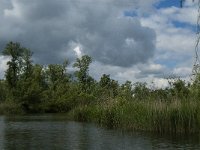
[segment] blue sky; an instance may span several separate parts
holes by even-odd
[[[196,21],[197,11],[196,4],[189,0],[186,0],[183,8],[180,8],[180,0],[164,0],[154,4],[154,11],[143,18],[141,18],[143,25],[153,28],[156,32],[157,38],[156,51],[154,59],[152,59],[152,64],[158,67],[151,68],[154,70],[162,70],[160,74],[175,75],[189,81],[189,76],[190,76],[194,61],[194,50],[196,38]],[[161,77],[160,80],[155,80],[157,84],[166,83]]]
[[[180,8],[181,4],[180,0],[163,0],[159,2],[154,6],[158,9],[160,9],[174,7]],[[175,21],[171,22],[178,28],[189,28],[194,31],[196,31],[196,26],[183,22]],[[183,6],[184,8],[184,3]]]
[[[157,9],[161,8],[165,8],[173,6],[176,7],[180,7],[180,0],[163,0],[158,3],[154,5],[157,7],[155,8],[159,8]]]
[[[173,7],[180,8],[181,5],[180,0],[162,0],[154,4],[155,9],[165,9]],[[186,22],[182,22],[175,20],[174,21],[173,19],[172,24],[178,28],[189,28],[194,31],[196,31],[196,26],[194,25],[192,25]],[[135,10],[131,11],[130,10],[128,11],[124,11],[124,16],[132,17],[136,17],[137,15],[137,11],[133,11]],[[149,15],[148,13],[147,16]],[[184,7],[184,4],[183,5]]]
[[[166,19],[167,19],[168,27],[173,26],[173,28],[179,30],[179,29],[185,31],[189,31],[195,34],[196,30],[196,24],[191,24],[191,22],[185,21],[183,16],[182,20],[176,19],[176,16],[175,18],[171,18],[169,15],[169,18],[166,18],[166,16],[162,16]],[[162,11],[173,9],[176,9],[177,11],[177,12],[182,10],[185,7],[184,4],[182,9],[180,6],[180,0],[162,0],[154,4],[154,8],[156,11],[156,13],[158,13]],[[182,60],[183,62],[183,60],[175,58],[171,58],[169,57],[168,59],[164,60],[159,59],[159,58],[154,61],[156,63],[165,66],[170,69],[172,69],[179,65]],[[125,11],[124,14],[124,16],[133,17],[138,17],[137,12],[138,11]],[[148,19],[149,17],[150,16],[154,14],[147,13],[149,14],[144,16]],[[185,59],[186,57],[186,60],[188,56],[187,55],[182,57]],[[167,52],[167,50],[166,50],[162,52],[163,54]],[[177,15],[177,13],[173,13],[175,14],[170,14],[173,15]],[[193,47],[190,48],[193,49]],[[176,43],[179,44],[181,43]],[[185,4],[187,5],[187,3]],[[189,6],[186,6],[187,7]],[[194,40],[195,42],[195,39]]]

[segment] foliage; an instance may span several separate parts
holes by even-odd
[[[89,66],[92,61],[91,57],[87,56],[89,55],[85,55],[80,58],[77,58],[77,59],[73,66],[79,69],[79,70],[75,72],[76,77],[77,77],[80,84],[81,90],[87,92],[89,88],[91,85],[93,79],[89,76]]]
[[[32,60],[32,52],[25,48],[21,47],[19,43],[9,42],[3,51],[3,55],[9,55],[8,68],[5,74],[5,79],[0,80],[0,113],[4,114],[23,113],[67,113],[68,118],[80,121],[96,122],[100,125],[112,128],[118,128],[127,130],[141,130],[154,131],[162,133],[170,132],[171,133],[185,132],[186,133],[199,132],[200,126],[200,74],[197,74],[195,79],[193,82],[187,83],[180,79],[169,80],[169,84],[170,86],[164,89],[155,89],[147,87],[147,83],[141,83],[137,82],[133,84],[130,81],[120,84],[115,80],[110,78],[110,75],[103,74],[99,81],[94,80],[89,74],[89,66],[92,62],[91,57],[85,55],[77,59],[73,66],[77,69],[74,74],[70,74],[67,69],[69,63],[66,59],[63,64],[50,64],[46,66],[43,66],[39,64],[34,64]],[[77,79],[73,79],[74,75]]]

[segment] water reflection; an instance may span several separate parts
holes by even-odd
[[[141,150],[160,150],[167,149],[165,150],[176,149],[192,149],[190,150],[200,149],[199,136],[161,136],[149,134],[137,133],[126,133],[114,130],[107,130],[96,126],[92,124],[80,123],[66,121],[63,116],[52,116],[31,116],[9,117],[0,117],[0,149],[11,150],[36,150],[34,149],[43,150],[60,150],[64,149],[69,150],[134,150],[132,149]]]

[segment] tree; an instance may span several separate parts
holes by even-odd
[[[190,85],[188,84],[186,84],[186,82],[178,78],[179,79],[174,80],[176,81],[170,82],[169,83],[171,87],[170,91],[173,97],[174,96],[175,96],[182,99],[187,99],[189,95],[190,90],[189,92]]]
[[[89,75],[89,65],[91,64],[92,60],[92,58],[87,55],[82,56],[81,58],[77,58],[76,61],[73,66],[74,67],[78,68],[79,70],[75,72],[76,77],[77,77],[79,82],[81,86],[81,90],[85,92],[87,92],[87,90],[89,87],[89,82],[87,81],[91,80],[91,77]]]
[[[137,82],[134,84],[133,95],[134,93],[134,98],[138,100],[145,100],[143,99],[147,100],[149,97],[150,91],[151,90],[147,88],[147,83],[143,83]]]
[[[110,87],[111,82],[110,75],[103,74],[101,78],[99,83],[102,88],[106,88],[106,89],[110,88]]]
[[[12,59],[11,60],[7,62],[8,66],[8,70],[6,72],[5,77],[6,75],[6,80],[8,84],[9,88],[13,89],[16,88],[17,84],[18,81],[23,78],[26,79],[31,75],[33,66],[32,63],[31,56],[32,58],[32,52],[29,50],[23,47],[18,43],[15,43],[12,42],[8,43],[3,51],[3,55],[8,56]]]
[[[22,61],[21,57],[22,59],[22,54],[24,50],[25,49],[21,47],[19,43],[15,43],[11,42],[9,43],[8,43],[3,51],[3,55],[8,56],[12,59],[11,60],[7,62],[8,68],[8,70],[7,70],[5,75],[7,83],[8,83],[9,88],[15,88],[17,84],[17,82],[19,78],[20,70]]]
[[[118,82],[110,78],[110,75],[103,74],[99,82],[99,84],[101,88],[100,93],[103,93],[104,96],[110,97],[114,98],[113,97],[117,96],[118,92],[119,85]]]
[[[53,86],[55,89],[56,84],[64,78],[64,71],[62,65],[56,64],[52,64],[48,65],[48,67],[47,72],[46,70],[48,84]]]
[[[43,70],[43,66],[37,64],[32,66],[32,73],[26,78],[22,78],[19,82],[17,87],[18,89],[18,97],[15,98],[19,101],[17,101],[25,112],[40,112],[41,110],[41,106],[43,98],[43,91],[46,89],[45,78]]]
[[[8,96],[11,101],[12,99],[14,103],[18,103],[22,108],[25,111],[32,111],[37,107],[33,107],[39,104],[41,99],[41,95],[43,88],[44,78],[42,78],[42,73],[43,67],[39,65],[33,65],[31,58],[32,57],[32,53],[29,49],[22,47],[19,43],[15,43],[11,42],[9,43],[8,43],[3,51],[3,55],[9,56],[10,57],[10,61],[8,61],[8,68],[5,75],[6,79],[6,81],[9,93]]]
[[[121,85],[120,90],[120,96],[126,99],[126,100],[130,100],[134,97],[133,96],[134,93],[132,89],[132,85],[131,81],[126,81],[125,83]]]
[[[22,67],[21,65],[22,69],[23,77],[26,79],[32,74],[33,70],[33,66],[31,58],[33,53],[29,50],[25,48],[23,49],[22,58]]]

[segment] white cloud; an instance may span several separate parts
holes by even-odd
[[[8,66],[7,65],[8,60],[9,62],[9,58],[4,56],[0,56],[0,79],[4,77],[4,73],[6,70]]]
[[[82,55],[81,47],[79,46],[78,46],[74,48],[74,52],[75,51],[78,58],[80,58]]]
[[[168,80],[163,78],[154,78],[152,82],[153,82],[153,86],[155,87],[152,87],[156,89],[161,88],[165,88],[169,86]]]
[[[120,81],[121,83],[127,80],[134,82],[140,81],[149,83],[154,82],[156,87],[167,87],[168,81],[163,78],[171,73],[186,78],[190,74],[193,61],[195,41],[195,32],[191,27],[195,26],[197,14],[196,4],[191,1],[186,1],[185,6],[181,8],[174,7],[155,9],[151,6],[160,0],[132,0],[134,1],[126,0],[122,1],[118,0],[94,0],[96,1],[86,0],[82,1],[76,0],[68,2],[64,0],[59,0],[60,3],[50,0],[45,2],[36,0],[32,1],[22,0],[10,0],[12,3],[12,7],[8,7],[7,0],[2,0],[0,3],[0,16],[3,9],[4,14],[3,21],[0,22],[1,27],[0,34],[4,37],[3,41],[13,40],[18,40],[27,47],[34,50],[36,61],[48,60],[52,63],[65,57],[70,57],[72,61],[76,56],[79,57],[84,54],[92,55],[94,61],[91,66],[90,71],[91,75],[96,79],[100,78],[102,74],[110,74],[112,78]],[[137,11],[138,17],[128,18],[123,18],[123,10],[132,10]],[[0,64],[1,78],[6,67],[5,59],[0,56]],[[176,26],[177,22],[185,26]],[[156,33],[156,39],[154,36],[154,30]],[[156,44],[156,50],[154,46],[151,44]]]
[[[160,9],[159,12],[162,16],[168,17],[171,21],[178,21],[183,23],[187,23],[193,25],[197,24],[196,23],[197,12],[194,6],[189,6],[191,7],[176,8],[178,7],[172,7]]]
[[[184,79],[188,79],[192,73],[192,69],[194,56],[194,51],[196,39],[196,35],[194,30],[196,23],[197,11],[196,4],[191,2],[187,2],[183,8],[172,7],[166,8],[161,8],[154,11],[157,13],[153,13],[146,17],[142,17],[141,22],[143,26],[147,26],[155,30],[157,35],[156,48],[155,58],[151,60],[153,61],[160,62],[164,62],[164,70],[168,72],[167,75],[174,75],[182,77]],[[155,83],[161,87],[162,84],[166,86],[168,84],[164,78],[157,78],[154,73]],[[179,26],[176,26],[178,22]]]
[[[164,51],[162,50],[169,51],[174,51],[182,53],[187,53],[192,52],[193,47],[194,49],[195,39],[195,33],[191,29],[184,27],[181,28],[174,25],[173,26],[173,21],[171,18],[176,15],[176,12],[171,11],[173,12],[166,14],[168,15],[162,13],[165,9],[163,8],[162,10],[158,10],[156,14],[152,14],[150,17],[142,18],[141,21],[142,25],[147,26],[154,29],[156,31],[157,37],[157,44],[156,46],[158,51]],[[193,20],[191,19],[185,23],[188,23]],[[183,19],[184,14],[181,14]],[[181,11],[179,10],[179,12],[183,12]],[[195,10],[194,7],[193,10]],[[170,8],[165,8],[168,9]]]
[[[18,18],[18,19],[22,17],[22,11],[21,13],[22,9],[19,4],[17,0],[13,0],[12,3],[12,8],[10,9],[6,8],[8,9],[4,9],[4,15],[5,17]]]
[[[69,47],[71,43],[80,43],[82,53],[90,55],[92,57],[96,60],[105,64],[110,64],[118,66],[129,67],[138,63],[147,61],[153,56],[155,48],[155,31],[149,28],[141,26],[139,18],[129,18],[121,17],[125,9],[131,8],[133,9],[145,7],[151,7],[156,0],[151,0],[147,2],[143,1],[133,0],[131,3],[130,0],[97,0],[93,1],[89,0],[77,0],[73,1],[59,0],[59,2],[52,0],[36,0],[32,1],[22,0],[10,0],[11,4],[8,8],[4,7],[4,20],[0,24],[0,33],[4,39],[0,44],[3,43],[2,45],[11,40],[20,42],[23,45],[34,51],[34,55],[39,63],[55,63],[60,62],[60,60],[64,58],[63,52],[72,53],[74,54],[73,49],[63,49]],[[127,44],[125,39],[130,39],[134,41],[134,44]],[[75,57],[70,53],[70,58]]]
[[[192,73],[192,68],[186,67],[180,67],[178,68],[174,68],[173,72],[176,76],[187,77],[191,75]]]
[[[188,11],[181,10],[181,8],[177,8],[171,7],[173,8],[164,8],[157,10],[157,13],[153,14],[149,17],[143,18],[141,20],[142,25],[147,26],[154,29],[156,31],[157,37],[157,50],[177,51],[181,51],[181,53],[185,52],[191,52],[194,47],[195,39],[195,33],[192,29],[182,26],[184,27],[175,27],[177,26],[173,24],[173,21],[176,21],[185,20],[186,16],[186,13],[190,14],[194,17],[188,17],[189,19],[184,23],[188,23],[192,22],[193,25],[195,25],[194,18],[196,19],[196,11],[195,7],[189,8],[192,9],[188,12]],[[175,19],[178,14],[181,16],[179,20]],[[168,11],[172,9],[176,9],[178,11]],[[168,13],[164,12],[167,11]]]

